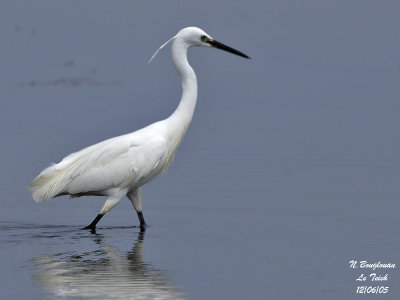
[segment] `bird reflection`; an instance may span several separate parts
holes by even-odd
[[[37,274],[33,275],[33,279],[41,286],[56,296],[67,298],[106,299],[183,299],[182,294],[177,291],[168,277],[167,271],[158,270],[150,264],[144,262],[142,252],[144,237],[144,232],[140,231],[131,251],[126,255],[121,254],[116,248],[105,243],[103,236],[97,235],[96,242],[99,246],[98,250],[76,254],[60,254],[41,256],[34,259],[34,263],[38,270]]]

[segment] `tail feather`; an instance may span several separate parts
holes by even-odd
[[[95,147],[91,146],[84,149],[78,152],[73,153],[64,158],[61,162],[57,164],[53,164],[47,168],[42,171],[32,182],[29,187],[32,192],[33,199],[37,202],[43,202],[64,193],[68,187],[72,179],[71,174],[75,167],[79,167],[78,162],[89,153]]]
[[[58,167],[58,165],[54,164],[47,168],[40,173],[32,182],[29,187],[32,192],[33,199],[37,202],[43,202],[48,200],[62,193],[65,186],[65,181],[63,184],[62,176],[60,176],[63,172]]]

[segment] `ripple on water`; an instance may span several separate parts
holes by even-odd
[[[145,238],[145,233],[133,227],[136,232],[132,247],[127,251],[122,251],[109,242],[109,234],[115,227],[101,228],[101,234],[93,234],[76,226],[29,224],[14,224],[10,222],[0,222],[0,230],[8,230],[7,242],[16,243],[25,248],[27,244],[38,253],[31,258],[29,263],[33,281],[49,298],[60,297],[66,298],[105,299],[184,299],[182,292],[176,287],[169,276],[168,271],[160,269],[150,263],[146,262],[143,256],[143,246]],[[125,228],[132,236],[132,225],[118,229],[121,235],[126,236]]]

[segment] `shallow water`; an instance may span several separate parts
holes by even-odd
[[[102,202],[99,198],[74,199],[62,198],[39,206],[29,202],[24,204],[33,208],[29,215],[20,205],[18,218],[26,221],[14,222],[10,217],[1,223],[2,257],[8,257],[1,263],[8,276],[2,276],[2,285],[9,287],[4,291],[14,296],[40,298],[62,297],[68,299],[201,299],[205,298],[222,299],[261,298],[267,295],[275,299],[282,299],[296,297],[334,299],[355,297],[356,279],[361,273],[349,268],[348,263],[351,259],[397,263],[398,258],[397,223],[396,198],[384,193],[394,183],[389,180],[397,174],[399,168],[385,162],[374,162],[290,159],[286,166],[283,158],[269,160],[270,169],[258,175],[260,181],[273,181],[263,186],[242,178],[242,186],[222,184],[207,192],[195,190],[197,185],[207,185],[207,179],[195,184],[189,183],[193,176],[188,176],[180,183],[192,188],[177,193],[174,189],[165,185],[168,176],[160,179],[145,190],[145,215],[150,225],[144,234],[139,231],[137,218],[129,202],[123,201],[101,221],[95,235],[81,228],[91,221]],[[390,293],[383,299],[397,299],[399,274],[396,270],[388,270]],[[241,192],[242,187],[251,183],[253,192]],[[354,178],[347,185],[342,182],[343,177]],[[378,201],[374,201],[379,188],[383,189]],[[196,174],[207,171],[198,167]],[[335,179],[337,188],[330,184]],[[38,222],[40,217],[47,222]]]
[[[13,266],[23,272],[29,271],[33,285],[41,290],[41,296],[50,298],[59,297],[74,299],[78,298],[99,299],[182,299],[180,293],[169,278],[167,271],[158,269],[151,264],[146,262],[143,257],[143,242],[146,235],[133,227],[102,228],[102,234],[89,233],[85,231],[79,231],[78,226],[42,226],[31,224],[2,224],[1,230],[9,233],[9,239],[2,242],[5,251],[11,253],[16,248],[29,249],[29,255],[22,251],[22,256],[27,255],[27,265]],[[123,251],[110,244],[111,240],[107,235],[112,234],[117,230],[119,237],[131,242],[131,248]]]
[[[376,269],[377,274],[388,275],[388,281],[365,283],[369,286],[389,286],[389,293],[371,296],[356,294],[358,276],[375,271],[349,268],[349,260],[400,264],[399,219],[400,201],[399,70],[400,52],[398,3],[390,9],[373,1],[364,1],[362,6],[350,6],[347,1],[287,5],[283,2],[231,4],[223,1],[206,5],[174,3],[140,4],[136,2],[85,1],[78,7],[69,2],[25,1],[23,10],[16,1],[5,1],[0,10],[1,63],[0,74],[0,160],[0,239],[1,299],[358,299],[363,298],[400,299],[400,269]],[[70,153],[102,140],[137,129],[169,115],[177,104],[180,94],[180,83],[171,65],[168,51],[163,51],[149,67],[146,62],[156,48],[179,28],[196,22],[220,40],[250,55],[251,61],[209,49],[191,49],[189,57],[199,77],[199,99],[194,119],[167,173],[142,188],[144,216],[150,227],[142,234],[139,229],[137,217],[129,201],[124,200],[102,219],[95,234],[81,229],[93,220],[104,201],[102,197],[58,198],[42,204],[34,203],[27,187],[40,170]]]

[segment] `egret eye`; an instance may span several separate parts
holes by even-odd
[[[202,42],[207,42],[208,40],[207,36],[203,35],[202,34],[200,38]]]

